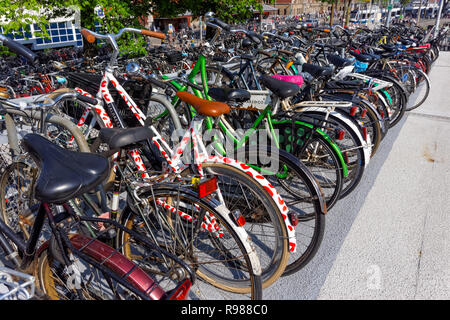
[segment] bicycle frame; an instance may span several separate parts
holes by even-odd
[[[236,135],[233,129],[223,118],[218,122],[221,129],[228,137],[232,139],[236,149],[242,147],[248,140],[251,135],[260,127],[261,124],[265,119],[266,129],[273,140],[277,148],[279,148],[279,142],[274,130],[273,124],[278,122],[272,119],[272,112],[271,114],[272,105],[269,104],[265,107],[251,127],[241,138]],[[194,88],[192,88],[195,95],[203,99],[212,100],[212,98],[206,93],[209,91],[207,82],[206,71],[206,60],[204,56],[200,56],[194,67],[188,77],[188,81],[197,84],[195,80],[196,75],[200,72],[202,81],[203,92]],[[337,145],[322,131],[318,128],[304,122],[296,121],[299,124],[317,132],[325,138],[338,155],[345,178],[348,174],[347,166],[343,156]],[[182,85],[174,81],[170,82],[180,91],[187,91],[188,87],[187,85]],[[206,126],[209,131],[213,129],[214,122],[209,116],[206,120]],[[220,142],[216,142],[216,146],[218,151],[225,155],[225,147]],[[180,101],[177,96],[171,101],[175,108],[177,107]],[[252,168],[258,171],[262,170],[256,166],[251,165]],[[195,110],[191,109],[191,115],[195,116]],[[310,139],[313,137],[310,134]]]
[[[202,164],[207,162],[222,163],[233,167],[253,177],[255,182],[259,183],[270,195],[280,211],[285,222],[289,237],[289,245],[292,252],[296,251],[295,231],[288,218],[288,208],[275,188],[262,176],[256,171],[249,166],[236,160],[220,156],[208,156],[207,152],[202,140],[199,130],[202,126],[202,119],[199,121],[192,121],[190,126],[184,135],[180,143],[172,150],[168,144],[164,140],[154,126],[149,126],[154,135],[152,142],[154,143],[168,163],[168,170],[178,174],[189,167],[191,163],[183,164],[181,160],[182,156],[188,147],[189,140],[191,141],[194,149],[194,166],[202,178],[204,175]],[[125,90],[116,79],[110,70],[106,70],[101,83],[97,95],[100,101],[93,109],[97,112],[106,127],[113,127],[111,119],[101,104],[103,99],[115,109],[114,101],[108,89],[108,84],[110,80],[124,101],[130,108],[143,126],[145,121],[145,116]],[[143,178],[149,177],[139,153],[135,150],[131,154],[135,163]],[[218,196],[220,203],[225,203],[219,189],[215,192]],[[79,88],[74,89],[84,95],[92,96],[87,92]],[[84,124],[85,118],[82,117],[77,125],[80,127]],[[193,70],[200,70],[200,65],[196,65]],[[206,70],[203,76],[206,80]],[[114,206],[111,210],[118,210]],[[207,87],[206,81],[202,84]],[[118,200],[112,203],[118,204]],[[225,219],[230,219],[227,215]]]
[[[77,244],[77,242],[72,243],[66,234],[57,227],[57,223],[73,215],[67,203],[62,205],[65,211],[54,216],[49,204],[45,202],[41,203],[29,238],[26,242],[17,236],[15,232],[0,218],[0,245],[7,255],[6,259],[12,260],[15,265],[22,270],[27,269],[38,255],[50,245],[48,241],[36,251],[38,242],[44,223],[46,216],[48,218],[52,233],[55,238],[63,259],[66,266],[72,265],[65,252],[66,247],[76,256],[82,260],[92,265],[106,275],[113,279],[144,300],[148,300],[152,298],[160,298],[159,292],[152,293],[153,287],[151,292],[142,292],[126,281],[125,278],[112,273],[108,269],[103,266],[104,261],[100,263],[96,261],[89,255],[82,252],[93,240],[89,238],[83,238],[85,243]],[[154,246],[137,233],[124,227],[111,219],[80,217],[78,215],[77,220],[84,221],[107,223],[111,224],[120,229],[129,233],[134,237],[156,249],[156,246]],[[6,238],[12,241],[23,253],[22,264],[16,259],[17,255]],[[190,271],[189,267],[181,261],[177,261],[185,268]],[[191,279],[195,279],[195,275],[191,272],[189,272]],[[171,258],[175,258],[167,253],[163,253]],[[112,256],[106,256],[105,260],[110,258]]]

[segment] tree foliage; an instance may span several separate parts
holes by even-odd
[[[400,0],[400,3],[402,7],[404,7],[410,3],[412,1],[410,0]]]
[[[218,18],[230,22],[241,22],[253,17],[253,11],[256,10],[262,12],[261,0],[153,0],[153,12],[160,16],[171,17],[190,11],[195,17],[201,16],[210,11],[215,13]]]
[[[73,11],[68,8],[75,6],[80,9],[81,26],[92,30],[96,29],[103,32],[115,33],[123,27],[142,27],[142,17],[146,17],[150,14],[163,17],[173,17],[188,11],[197,17],[201,16],[210,11],[215,12],[217,17],[229,22],[244,21],[252,16],[254,10],[262,11],[262,6],[260,0],[134,0],[14,0],[0,0],[0,16],[4,16],[3,26],[6,32],[23,28],[32,23],[39,24],[45,36],[49,36],[45,28],[50,18],[71,15]],[[122,52],[131,51],[143,51],[145,47],[143,37],[139,36],[126,35],[120,45]],[[103,8],[105,15],[104,19],[99,18],[93,10],[99,6]]]

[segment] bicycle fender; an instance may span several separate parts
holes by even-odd
[[[270,183],[270,182],[254,169],[247,165],[234,159],[229,158],[220,156],[210,156],[208,157],[204,157],[201,161],[201,163],[219,163],[231,166],[245,173],[250,176],[260,185],[267,191],[278,208],[279,209],[285,223],[288,234],[289,240],[289,252],[296,252],[296,245],[295,228],[291,224],[288,218],[288,210],[287,206],[281,196],[277,191]]]

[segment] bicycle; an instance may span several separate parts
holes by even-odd
[[[269,254],[261,248],[257,248],[259,254],[262,253],[267,257],[262,264],[263,271],[262,275],[264,288],[273,283],[282,273],[288,260],[290,251],[295,251],[295,231],[288,219],[288,210],[280,196],[273,186],[263,177],[259,179],[253,178],[259,175],[252,169],[234,160],[228,158],[211,156],[207,157],[207,152],[201,140],[201,136],[198,130],[198,124],[193,121],[178,145],[172,149],[153,125],[148,125],[154,135],[148,147],[143,149],[146,157],[151,158],[150,151],[153,144],[157,149],[154,154],[162,155],[162,160],[168,164],[166,168],[179,174],[192,174],[190,167],[201,177],[205,173],[220,174],[225,177],[232,176],[234,181],[238,181],[238,186],[252,196],[259,209],[269,217],[269,226],[271,230],[266,232],[264,246],[268,246],[275,248]],[[141,125],[147,125],[143,119],[143,114],[132,99],[115,79],[111,68],[119,51],[115,51],[106,70],[98,92],[99,103],[85,112],[94,112],[94,115],[104,127],[112,127],[114,121],[114,126],[125,127],[116,108],[108,89],[108,82],[111,81],[122,98],[133,111]],[[108,39],[114,46],[115,40],[127,31],[141,34],[141,30],[127,28],[121,30],[115,35],[103,35],[84,29],[83,34],[88,39]],[[190,162],[185,164],[180,161],[183,153],[188,153],[188,143],[192,139],[194,150],[198,148],[193,157],[194,162],[192,168]],[[144,178],[148,178],[143,159],[143,155],[133,151],[133,156],[138,169],[142,174]],[[218,189],[218,200],[223,203],[227,199],[220,195],[221,191]],[[92,97],[90,94],[80,88],[76,88],[77,92]],[[109,112],[105,111],[101,105],[102,100],[106,101]],[[174,112],[167,110],[172,120]],[[78,125],[86,118],[82,117]],[[202,120],[200,115],[199,121],[200,125]],[[98,119],[95,113],[100,114]],[[259,224],[259,229],[264,225]],[[249,227],[250,223],[245,225]],[[254,233],[260,235],[264,234]]]
[[[110,219],[99,219],[76,216],[64,202],[93,188],[104,180],[109,173],[109,162],[99,155],[82,153],[73,153],[55,145],[37,134],[27,134],[23,140],[24,147],[36,161],[40,168],[40,173],[35,186],[35,198],[41,202],[27,241],[16,233],[0,218],[0,244],[8,259],[17,269],[30,271],[34,264],[39,289],[54,298],[101,299],[121,299],[125,298],[160,299],[184,298],[195,278],[189,267],[175,257],[148,242],[143,238]],[[165,283],[166,291],[161,287],[162,281],[156,281],[141,269],[114,249],[99,241],[85,236],[80,228],[80,222],[91,220],[114,224],[116,228],[129,233],[150,251],[164,256],[186,271],[186,278],[179,281],[176,285]],[[52,237],[36,251],[39,238],[43,230],[44,221],[47,216]],[[166,269],[164,275],[168,278],[170,271]],[[61,163],[62,159],[74,161]],[[96,276],[100,278],[93,284]],[[77,163],[76,168],[70,167]],[[53,279],[58,279],[57,285]]]

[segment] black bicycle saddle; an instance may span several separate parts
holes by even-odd
[[[354,56],[358,61],[365,62],[372,62],[376,60],[378,60],[369,55],[365,54],[361,54],[356,52],[350,51],[350,54]]]
[[[243,89],[225,88],[210,88],[208,92],[208,95],[212,97],[214,100],[222,102],[235,102],[239,103],[244,102],[250,100],[251,96],[249,91]]]
[[[285,81],[279,80],[267,75],[262,75],[261,78],[261,82],[262,82],[264,86],[281,99],[284,99],[289,97],[294,96],[300,91],[300,87],[297,84]]]
[[[343,67],[352,65],[354,62],[354,60],[350,59],[346,59],[334,54],[328,54],[327,57],[328,61],[336,67],[339,68],[343,68]]]
[[[307,63],[302,64],[302,71],[308,73],[313,77],[317,79],[318,78],[327,78],[332,76],[334,72],[334,68],[332,67],[324,67]]]
[[[40,173],[35,185],[35,198],[41,202],[61,204],[93,189],[101,183],[108,177],[110,170],[109,161],[104,157],[96,154],[90,153],[75,152],[64,149],[41,136],[36,134],[27,134],[23,139],[23,144],[25,148],[36,162],[40,168]]]
[[[102,142],[107,144],[112,149],[121,148],[138,143],[139,142],[144,141],[148,139],[152,139],[154,133],[147,127],[134,127],[132,128],[102,128],[100,131],[99,137]]]

